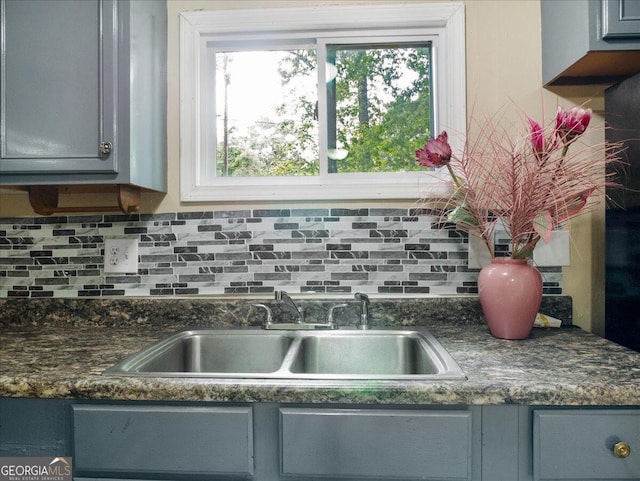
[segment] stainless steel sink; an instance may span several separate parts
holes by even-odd
[[[195,331],[182,331],[137,353],[107,372],[127,374],[158,374],[176,376],[217,373],[221,374],[236,373],[246,374],[256,373],[260,374],[274,372],[279,369],[294,338],[285,334],[275,334],[258,331],[236,331],[199,330]]]
[[[438,363],[432,359],[431,352],[423,344],[423,337],[412,332],[374,333],[367,332],[363,336],[361,331],[353,334],[346,334],[327,336],[310,336],[303,339],[301,345],[291,365],[292,373],[351,375],[366,376],[436,375],[440,371]]]
[[[208,329],[182,331],[142,350],[109,369],[104,374],[111,375],[170,377],[350,380],[454,380],[465,379],[464,374],[455,361],[436,339],[425,329],[306,331],[226,330]]]

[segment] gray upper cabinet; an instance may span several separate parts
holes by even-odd
[[[164,1],[66,0],[24,0],[20,1],[0,0],[1,45],[0,80],[0,159],[1,185],[18,185],[126,184],[159,191],[166,191],[166,5]]]
[[[613,83],[640,72],[640,3],[636,0],[541,0],[542,26],[542,71],[543,83],[547,86],[559,85]]]
[[[640,3],[636,0],[603,0],[603,39],[607,40],[618,38],[640,39]]]

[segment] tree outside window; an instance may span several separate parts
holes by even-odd
[[[327,45],[325,50],[326,103],[319,102],[318,77],[318,49],[244,50],[220,52],[216,56],[216,176],[314,176],[320,173],[319,151],[319,122],[326,121],[327,171],[332,174],[349,173],[402,172],[418,170],[413,155],[432,131],[431,47],[429,43],[361,44]]]

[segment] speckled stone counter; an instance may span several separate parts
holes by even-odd
[[[474,299],[461,298],[457,301],[447,300],[401,302],[374,300],[372,306],[374,325],[425,325],[457,361],[467,376],[467,381],[410,382],[354,381],[193,380],[104,376],[104,370],[145,346],[180,329],[195,327],[250,327],[261,321],[253,314],[247,315],[247,300],[236,303],[196,300],[142,300],[116,301],[90,300],[0,301],[0,396],[87,399],[326,403],[437,404],[498,404],[640,406],[640,354],[624,348],[570,326],[557,329],[535,329],[526,341],[509,341],[493,338],[481,320]],[[558,316],[567,306],[567,299],[557,298],[547,305],[547,313]]]

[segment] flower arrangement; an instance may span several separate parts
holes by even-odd
[[[524,133],[516,134],[505,128],[493,117],[479,125],[479,130],[472,140],[466,139],[460,156],[454,155],[445,130],[416,151],[416,161],[425,167],[448,168],[453,184],[453,193],[445,208],[439,210],[439,217],[458,228],[482,239],[488,248],[492,258],[496,257],[493,242],[493,233],[498,222],[503,225],[511,240],[511,257],[515,259],[528,259],[539,241],[549,242],[552,230],[563,226],[571,219],[586,212],[596,204],[588,201],[594,193],[604,193],[605,187],[618,186],[614,173],[606,173],[608,165],[619,161],[620,144],[583,145],[579,140],[589,125],[592,110],[575,108],[568,110],[558,107],[554,121],[546,127],[525,115]]]

